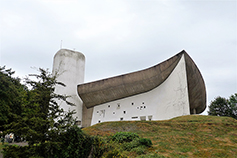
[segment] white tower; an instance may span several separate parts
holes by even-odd
[[[53,75],[57,74],[57,81],[59,81],[65,84],[67,86],[65,87],[58,85],[56,85],[55,89],[55,93],[58,94],[70,96],[68,99],[68,101],[76,105],[77,106],[71,106],[62,101],[58,102],[59,105],[66,111],[71,110],[69,111],[75,110],[76,112],[77,113],[72,116],[77,119],[79,127],[80,126],[82,118],[82,101],[79,97],[77,93],[77,85],[83,83],[84,83],[85,60],[85,56],[81,53],[79,52],[66,49],[61,49],[55,54],[53,64]]]

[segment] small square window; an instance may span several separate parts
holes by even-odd
[[[140,120],[142,121],[146,121],[146,116],[140,116]]]
[[[98,123],[102,122],[100,121],[99,119]]]
[[[112,113],[115,114],[115,112]]]
[[[108,108],[110,108],[110,105],[108,105]]]
[[[99,113],[99,111],[96,112]]]
[[[146,106],[143,107],[146,108]]]
[[[134,105],[133,101],[131,104],[132,105]]]
[[[119,108],[120,106],[119,102],[118,104],[117,104]]]
[[[121,122],[123,119],[124,118],[120,118]]]
[[[76,121],[75,124],[77,125],[81,125],[81,121]]]
[[[144,104],[144,102],[141,103]]]
[[[152,115],[148,116],[149,121],[153,120],[152,119]]]
[[[126,114],[126,111],[123,111],[124,114]]]

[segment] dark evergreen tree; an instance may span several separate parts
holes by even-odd
[[[25,79],[26,84],[30,87],[30,89],[24,99],[24,102],[21,107],[22,109],[21,115],[15,115],[14,120],[15,121],[5,126],[10,130],[5,131],[8,133],[12,132],[22,137],[26,138],[30,146],[36,143],[44,144],[46,142],[51,142],[51,144],[58,142],[57,137],[60,133],[65,131],[75,123],[75,120],[71,117],[74,111],[66,112],[57,104],[56,100],[65,100],[68,104],[73,106],[74,105],[67,101],[67,96],[60,95],[54,93],[54,88],[56,84],[61,84],[59,85],[65,86],[64,84],[56,81],[56,76],[54,76],[46,70],[39,68],[40,74],[29,75],[30,77],[34,77],[37,79],[35,80],[28,78]]]
[[[21,110],[19,114],[15,113],[13,116],[14,121],[10,122],[11,123],[5,125],[6,131],[4,131],[5,134],[12,132],[16,135],[26,138],[28,142],[29,146],[8,146],[3,149],[4,157],[53,157],[57,158],[64,157],[88,157],[89,155],[95,157],[101,157],[101,156],[105,150],[101,145],[104,143],[97,137],[91,137],[83,133],[80,128],[75,125],[75,121],[72,117],[73,111],[69,112],[65,112],[62,108],[60,108],[56,101],[59,100],[63,100],[72,106],[74,105],[67,101],[67,96],[60,95],[54,93],[54,87],[58,84],[64,86],[64,84],[56,81],[56,76],[54,76],[46,70],[42,69],[39,69],[40,73],[39,75],[35,74],[30,77],[36,77],[36,80],[28,79],[30,78],[25,79],[25,83],[29,86],[29,90],[23,95],[21,105]]]
[[[14,71],[13,71],[10,69],[6,69],[5,65],[4,67],[0,67],[0,131],[2,131],[6,130],[3,125],[13,122],[16,115],[21,115],[22,109],[22,107],[21,106],[24,101],[23,97],[24,98],[27,92],[27,87],[23,85],[20,83],[20,79],[18,78],[13,77]]]
[[[235,95],[231,95],[228,101],[229,104],[232,111],[231,115],[230,116],[236,119],[237,119],[237,93],[233,94]]]
[[[227,116],[232,117],[236,119],[237,119],[237,93],[233,95],[228,99],[221,97],[220,96],[214,99],[214,101],[211,101],[211,105],[210,103],[209,108],[208,115],[219,116]]]

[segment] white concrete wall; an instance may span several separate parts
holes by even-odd
[[[152,120],[164,120],[179,116],[186,115],[190,115],[189,106],[188,92],[186,70],[184,56],[183,55],[178,64],[171,74],[161,85],[154,89],[148,92],[126,98],[114,101],[99,105],[94,107],[91,125],[101,122],[114,121],[125,120],[139,120],[144,119],[149,120],[149,118]]]
[[[75,104],[77,106],[70,106],[65,103],[66,102],[58,101],[58,103],[65,111],[71,110],[69,111],[76,110],[76,114],[73,117],[80,121],[82,120],[82,100],[78,97],[77,90],[77,85],[84,82],[85,61],[85,57],[82,53],[65,49],[61,49],[56,53],[54,57],[53,68],[53,74],[58,74],[57,80],[65,84],[67,86],[65,87],[59,85],[55,87],[55,93],[70,96],[72,96],[67,100]]]

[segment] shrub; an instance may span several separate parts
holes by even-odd
[[[106,158],[115,158],[120,157],[118,158],[123,158],[125,157],[121,155],[118,150],[114,149],[114,150],[108,152],[108,155],[107,153]]]
[[[62,158],[77,157],[83,157],[81,158],[87,157],[91,154],[92,157],[101,157],[107,148],[104,143],[103,140],[98,137],[91,137],[82,132],[80,128],[76,126],[70,127],[67,131],[60,134],[55,138],[53,140],[47,141],[29,146],[8,146],[4,148],[3,147],[3,151],[4,157],[25,158],[34,157],[50,157],[59,158],[64,157]]]
[[[122,149],[128,151],[132,150],[134,148],[138,147],[140,144],[139,139],[138,138],[134,139],[134,140],[130,142],[126,142],[122,144]]]
[[[61,149],[62,151],[60,155],[58,155],[65,158],[70,157],[88,157],[92,147],[92,143],[93,141],[91,137],[82,132],[80,128],[76,126],[73,126],[64,133],[61,134],[59,138],[60,138],[60,142],[62,142]]]
[[[146,155],[142,155],[137,158],[167,158],[165,156],[157,154],[158,153],[153,153],[155,154]]]
[[[139,138],[139,143],[142,145],[144,145],[148,147],[152,146],[152,143],[150,139],[146,138],[141,138],[140,140]]]
[[[92,157],[97,158],[101,157],[105,151],[108,151],[109,145],[110,144],[107,144],[100,138],[96,136],[94,137],[92,137],[92,143],[93,141],[92,148],[93,148],[92,151]]]
[[[9,158],[26,158],[30,157],[37,156],[35,153],[35,148],[31,148],[28,146],[16,146],[10,145],[3,148],[3,153],[4,157]]]
[[[139,146],[137,147],[132,149],[131,151],[136,152],[136,154],[140,155],[145,154],[145,150],[144,146]]]
[[[133,139],[138,138],[140,137],[135,133],[127,132],[117,132],[116,134],[112,136],[112,140],[120,143],[125,142],[131,142]]]

